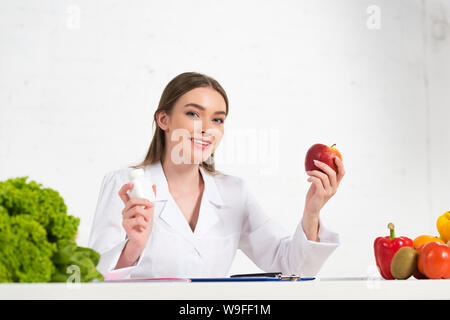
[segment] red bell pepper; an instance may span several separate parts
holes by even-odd
[[[388,227],[390,231],[390,235],[383,237],[377,237],[374,242],[374,252],[377,266],[380,273],[383,278],[389,280],[394,279],[391,273],[390,269],[392,260],[396,252],[401,248],[406,246],[413,247],[413,242],[410,238],[406,237],[395,237],[394,229],[394,225],[389,222]]]

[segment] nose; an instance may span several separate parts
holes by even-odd
[[[201,125],[202,131],[201,130],[202,135],[206,134],[207,133],[209,134],[210,131],[213,127],[213,125],[208,122],[210,121],[202,121]]]
[[[202,135],[206,133],[208,130],[209,129],[207,121],[199,120],[195,120],[194,123],[194,132],[198,133],[197,134],[201,132]]]
[[[202,130],[202,137],[207,137],[211,135],[211,133],[210,132],[206,130]]]

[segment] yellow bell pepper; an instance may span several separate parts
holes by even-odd
[[[447,211],[442,215],[438,218],[436,223],[437,229],[441,237],[444,242],[448,242],[450,239],[450,211]]]

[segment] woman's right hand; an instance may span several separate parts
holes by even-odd
[[[144,248],[152,231],[153,223],[154,204],[147,199],[141,198],[130,198],[127,191],[133,189],[133,183],[129,183],[124,185],[123,185],[119,192],[119,195],[125,205],[122,211],[122,225],[125,230],[129,240],[128,239],[129,244],[134,248],[142,251]],[[153,190],[156,196],[156,185],[153,185]]]

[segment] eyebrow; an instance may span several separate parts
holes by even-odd
[[[187,104],[183,107],[189,107],[189,106],[197,108],[203,111],[206,109],[202,106],[194,103],[190,103],[188,104]],[[217,111],[213,114],[221,114],[226,115],[226,112],[222,111]]]

